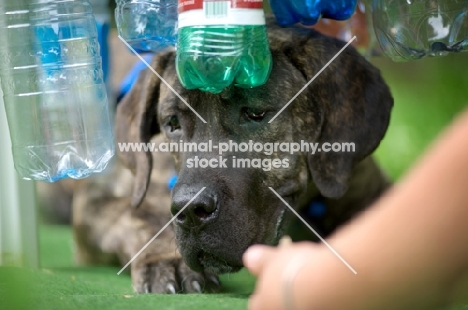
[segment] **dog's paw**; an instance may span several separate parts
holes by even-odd
[[[177,293],[204,293],[202,292],[213,293],[219,291],[220,287],[220,283],[217,276],[206,272],[202,273],[193,271],[180,259],[172,259],[168,260],[163,260],[141,264],[132,267],[131,275],[134,289],[136,293],[176,294]]]

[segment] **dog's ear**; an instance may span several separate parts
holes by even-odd
[[[157,103],[159,99],[160,86],[161,81],[151,70],[147,69],[140,74],[137,81],[133,86],[130,92],[122,99],[117,108],[115,123],[115,127],[116,139],[118,143],[148,143],[152,137],[159,132],[159,126],[157,120]],[[132,207],[138,207],[144,198],[147,190],[151,174],[152,166],[152,156],[150,152],[144,150],[123,152],[119,147],[118,154],[124,165],[132,171],[135,177],[131,202]],[[162,75],[168,63],[172,57],[173,52],[165,52],[154,57],[151,65],[155,71]]]
[[[354,143],[354,152],[327,152],[323,151],[308,155],[308,163],[312,178],[317,187],[324,196],[332,198],[341,197],[347,190],[353,167],[377,148],[387,129],[393,104],[393,99],[388,87],[382,78],[379,70],[364,59],[352,46],[347,46],[314,81],[309,87],[308,92],[309,100],[313,101],[313,108],[320,110],[322,121],[318,141],[323,148],[323,143]],[[304,44],[299,44],[300,48],[290,51],[288,56],[293,64],[309,81],[345,46],[345,42],[324,36],[312,30]]]

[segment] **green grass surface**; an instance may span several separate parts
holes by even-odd
[[[118,268],[110,267],[75,267],[72,260],[73,248],[71,231],[68,227],[52,226],[42,226],[40,231],[41,263],[42,268],[36,271],[13,268],[0,268],[0,310],[21,309],[53,310],[58,309],[94,309],[98,310],[119,309],[246,309],[248,295],[253,291],[254,280],[245,270],[237,274],[221,277],[223,290],[220,294],[204,295],[135,295],[132,290],[130,278],[127,272],[117,277]],[[386,59],[377,59],[373,62],[381,69],[384,76],[391,87],[395,100],[395,105],[388,133],[376,153],[378,159],[393,179],[398,179],[415,161],[440,132],[463,108],[468,106],[468,53],[437,59],[430,59],[409,63],[396,64]],[[456,309],[468,309],[467,305]]]
[[[14,268],[0,268],[0,309],[36,309],[40,310],[71,309],[97,309],[101,310],[114,309],[214,309],[246,309],[247,298],[253,289],[254,279],[246,271],[221,277],[223,288],[220,294],[144,295],[136,295],[133,291],[129,274],[125,273],[117,275],[119,268],[109,267],[74,267],[72,256],[73,249],[71,231],[70,227],[60,226],[41,226],[40,232],[41,264],[42,268],[36,271]]]

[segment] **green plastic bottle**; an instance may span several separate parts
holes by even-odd
[[[257,87],[266,83],[270,73],[272,64],[263,8],[263,1],[241,0],[218,1],[196,0],[179,0],[179,32],[177,48],[177,72],[182,85],[188,89],[198,89],[215,93],[219,93],[225,88],[233,84],[238,87],[249,88]]]

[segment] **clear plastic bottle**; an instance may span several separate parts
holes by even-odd
[[[182,85],[188,89],[199,89],[214,93],[218,93],[231,84],[241,87],[248,88],[256,87],[265,84],[270,74],[272,64],[263,8],[263,1],[239,0],[216,1],[198,0],[191,1],[179,0],[179,36],[177,46],[177,55],[176,66],[178,75]]]
[[[304,25],[313,25],[317,23],[320,18],[327,18],[337,20],[345,20],[351,17],[355,10],[357,2],[357,0],[270,0],[270,4],[279,24],[285,26],[301,23]]]
[[[373,0],[373,21],[377,39],[386,55],[395,61],[404,61],[420,59],[426,56],[442,56],[452,52],[468,51],[468,0]]]
[[[109,0],[89,0],[92,7],[93,12],[96,22],[101,59],[102,59],[102,65],[104,81],[109,85],[109,68],[110,62],[108,40],[110,27],[111,17],[111,11],[109,7]],[[108,85],[108,91],[110,88]]]
[[[115,17],[119,35],[124,39],[136,50],[140,52],[158,52],[167,47],[175,45],[177,40],[177,23],[178,17],[177,4],[177,0],[116,0],[117,6],[115,12]]]
[[[85,0],[20,0],[14,2],[1,0],[0,25],[0,77],[16,169],[21,177],[52,182],[67,177],[78,179],[103,170],[114,153],[114,143],[108,108],[106,88],[103,78],[95,20],[89,2]]]

